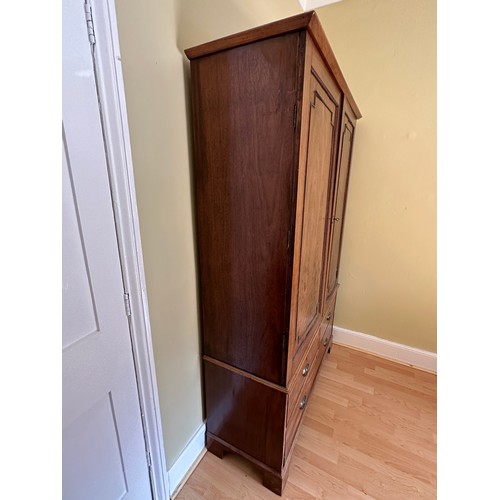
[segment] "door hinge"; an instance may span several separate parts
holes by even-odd
[[[124,301],[126,314],[128,317],[131,316],[131,309],[130,302],[130,298],[128,293],[124,293]]]
[[[294,130],[296,129],[297,117],[297,104],[294,105],[293,116],[293,126]]]
[[[287,337],[286,333],[283,333],[282,340],[282,350],[285,351],[286,351],[286,335]]]
[[[151,468],[152,466],[152,464],[151,455],[149,451],[147,451],[146,454],[148,467]]]
[[[288,230],[287,239],[287,251],[290,247],[291,239],[291,232],[292,231]]]
[[[92,9],[89,3],[85,2],[84,4],[85,8],[85,13],[87,28],[88,35],[91,45],[94,45],[96,41],[95,38],[94,24],[93,22]]]

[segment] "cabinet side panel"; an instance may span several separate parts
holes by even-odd
[[[286,278],[289,247],[289,232],[292,216],[295,152],[294,108],[297,98],[300,33],[292,33],[224,51],[192,61],[192,76],[195,152],[195,183],[197,218],[197,233],[203,340],[205,354],[275,383],[283,383],[283,334],[289,329],[286,314]]]
[[[286,394],[205,360],[204,365],[206,403],[207,417],[207,431],[273,469],[277,471],[281,471],[283,447],[286,400]]]

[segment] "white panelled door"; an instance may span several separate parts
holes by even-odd
[[[63,499],[71,500],[151,499],[151,488],[128,320],[124,299],[124,290],[117,241],[107,164],[92,55],[83,0],[63,0],[63,110],[62,189],[63,317],[62,321],[63,433]]]

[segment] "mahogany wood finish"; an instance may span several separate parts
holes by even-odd
[[[217,52],[275,36],[299,30],[306,29],[313,37],[324,58],[349,101],[354,110],[356,118],[359,119],[363,116],[356,104],[338,64],[324,31],[315,12],[311,11],[306,13],[295,16],[274,22],[238,33],[185,50],[186,56],[191,60]]]
[[[359,114],[314,11],[186,50],[191,62],[197,234],[208,449],[221,458],[226,451],[236,452],[261,468],[266,486],[280,495],[285,485],[291,451],[322,360],[330,342],[338,283],[337,278],[350,160],[356,118]]]
[[[233,445],[237,449],[243,450],[256,460],[274,470],[281,470],[282,462],[281,448],[284,434],[286,400],[287,395],[234,372],[223,368],[205,360],[204,365],[207,429],[214,438]]]
[[[203,330],[204,353],[275,383],[283,383],[285,370],[283,336],[287,328],[287,269],[292,256],[288,247],[288,233],[295,208],[294,199],[295,131],[292,123],[298,83],[298,54],[305,37],[296,32],[282,37],[263,40],[258,43],[235,48],[191,61],[194,120],[195,150],[195,181],[198,226],[197,230]]]

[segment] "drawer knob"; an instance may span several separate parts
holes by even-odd
[[[330,338],[330,336],[327,336],[323,341],[323,345],[325,348],[328,343]]]
[[[310,369],[310,363],[307,363],[303,369],[302,371],[302,375],[305,376],[307,375]]]
[[[332,317],[331,313],[327,315],[326,320],[326,321],[330,321]]]
[[[307,398],[307,394],[305,395],[304,396],[300,402],[299,407],[300,410],[304,409],[305,405],[306,407]]]

